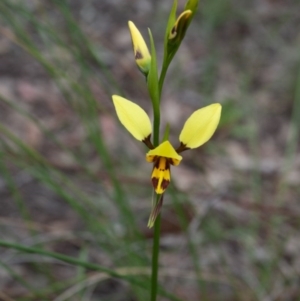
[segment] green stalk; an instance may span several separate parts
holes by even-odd
[[[176,52],[180,45],[180,42],[177,46],[169,55],[166,51],[167,47],[167,42],[165,42],[165,53],[162,67],[161,72],[159,78],[157,76],[157,61],[155,47],[153,37],[149,28],[149,32],[151,47],[151,63],[149,72],[147,78],[147,82],[148,88],[152,103],[153,109],[154,118],[153,125],[153,143],[156,148],[159,144],[160,113],[160,103],[163,85],[167,72],[169,66]],[[156,301],[158,281],[159,248],[160,238],[160,233],[161,217],[160,212],[156,218],[154,224],[154,233],[152,255],[152,262],[151,285],[151,301]],[[170,15],[168,28],[167,35],[173,25],[174,24],[177,4],[177,1],[174,1],[173,7]],[[156,207],[162,196],[158,195],[156,197],[156,204],[154,205]],[[164,41],[168,41],[168,35]]]
[[[156,301],[157,292],[158,278],[158,273],[159,267],[158,269],[159,259],[159,255],[160,233],[161,217],[160,213],[159,213],[155,220],[154,227],[153,249],[152,250],[152,261],[151,282],[151,301]],[[158,127],[154,127],[153,139],[155,144],[158,143],[159,139],[159,120],[155,123],[156,118],[156,114],[154,114],[154,125],[158,123]],[[158,202],[160,197],[161,196],[157,195],[156,200],[156,205]]]
[[[158,277],[158,273],[159,267],[158,269],[159,260],[159,256],[160,236],[161,216],[161,214],[160,213],[155,220],[154,229],[153,247],[152,254],[152,264],[151,285],[151,301],[156,301],[157,291]]]
[[[153,113],[154,117],[153,122],[153,143],[154,147],[157,147],[159,144],[159,137],[160,119],[160,108],[158,103],[158,106],[153,105]]]
[[[149,29],[149,33],[151,44],[151,66],[150,71],[147,78],[147,83],[152,103],[154,116],[153,127],[153,142],[155,148],[159,145],[160,112],[160,100],[161,92],[163,84],[163,79],[159,84],[157,73],[157,63],[155,47],[152,35]],[[159,255],[160,231],[161,218],[159,213],[155,220],[154,227],[154,233],[152,255],[151,285],[151,301],[156,301],[158,286]],[[155,207],[157,205],[161,196],[157,194],[156,198],[156,202]]]
[[[164,61],[163,64],[161,72],[159,79],[159,84],[158,82],[159,90],[159,100],[161,97],[162,89],[165,78],[170,62],[171,61]]]

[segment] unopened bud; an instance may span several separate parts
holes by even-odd
[[[141,34],[133,22],[129,21],[128,24],[130,30],[132,41],[134,54],[136,63],[140,70],[146,75],[148,74],[150,68],[151,60],[151,56],[149,52],[148,48]]]

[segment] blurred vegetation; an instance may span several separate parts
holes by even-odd
[[[146,300],[148,296],[152,234],[146,227],[151,206],[150,165],[144,161],[142,149],[120,128],[111,104],[111,95],[117,93],[137,101],[146,109],[150,107],[144,88],[144,80],[136,69],[126,20],[134,20],[139,28],[151,28],[158,49],[162,49],[162,32],[172,1],[96,1],[62,0],[42,1],[1,0],[0,5],[0,183],[0,300]],[[163,96],[164,119],[171,124],[171,139],[176,139],[188,114],[210,102],[221,102],[223,106],[222,119],[219,129],[211,142],[195,153],[186,154],[183,164],[172,169],[172,187],[166,197],[163,212],[160,282],[160,300],[237,300],[290,301],[299,300],[300,292],[300,203],[300,167],[299,144],[300,114],[300,5],[298,0],[259,0],[254,2],[233,0],[203,1],[169,72]]]

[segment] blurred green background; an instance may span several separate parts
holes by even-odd
[[[0,301],[75,300],[133,301],[148,300],[152,239],[152,231],[146,227],[151,208],[152,191],[150,180],[152,166],[144,160],[145,147],[130,136],[117,120],[111,100],[111,94],[119,94],[137,103],[151,114],[151,107],[144,78],[135,66],[127,20],[133,20],[148,42],[147,27],[151,28],[160,62],[162,57],[164,32],[172,1],[88,0],[1,0],[0,9]],[[300,300],[300,166],[299,143],[300,113],[300,2],[296,0],[203,0],[168,73],[162,97],[162,134],[165,124],[170,123],[170,139],[175,145],[185,120],[195,109],[219,101],[223,107],[221,123],[214,137],[202,148],[183,153],[184,161],[172,170],[172,185],[164,196],[160,264],[160,300],[291,301]],[[186,1],[179,1],[179,15]]]

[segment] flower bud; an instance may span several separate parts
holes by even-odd
[[[141,72],[147,75],[149,71],[151,62],[151,56],[149,52],[148,48],[141,34],[133,22],[129,21],[128,24],[130,30],[132,41],[134,54],[136,63]]]
[[[192,15],[192,11],[190,10],[185,10],[185,11],[181,13],[179,17],[177,19],[169,34],[169,43],[171,44],[176,43],[174,44],[180,43],[183,39],[185,35],[187,28],[190,22],[190,18]]]

